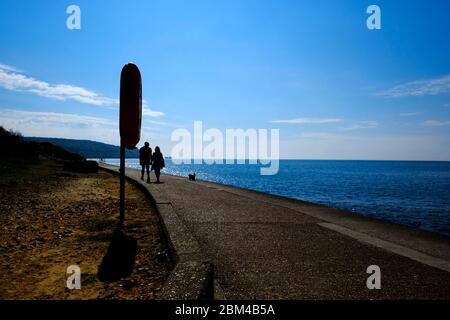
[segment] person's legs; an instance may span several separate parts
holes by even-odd
[[[155,168],[155,174],[157,179],[157,183],[160,183],[160,170],[159,168]]]
[[[141,170],[141,180],[144,180],[144,169],[145,165],[141,165],[142,169]]]
[[[148,164],[146,165],[147,177],[147,183],[150,183],[150,165]]]

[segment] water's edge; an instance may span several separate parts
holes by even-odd
[[[341,210],[354,214],[392,223],[450,236],[450,203],[446,191],[450,185],[445,177],[450,176],[450,163],[397,163],[384,162],[376,163],[352,161],[340,161],[337,165],[333,162],[311,161],[286,161],[278,176],[266,177],[258,175],[258,167],[243,165],[212,165],[173,165],[169,160],[163,174],[179,177],[186,177],[189,172],[196,171],[198,180],[216,184],[304,202]],[[138,159],[127,159],[126,167],[140,169]],[[104,159],[107,164],[118,165],[118,159]]]

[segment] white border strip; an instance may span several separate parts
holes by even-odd
[[[383,240],[379,239],[375,237],[340,226],[332,223],[319,223],[317,224],[323,227],[353,238],[363,243],[369,244],[386,250],[419,262],[429,266],[437,268],[444,271],[450,272],[450,262],[445,260],[428,255],[415,250]]]

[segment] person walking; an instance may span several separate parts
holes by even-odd
[[[155,170],[155,174],[157,179],[156,183],[160,183],[160,170],[165,167],[165,163],[163,155],[160,150],[159,146],[155,146],[155,151],[152,156],[152,165],[151,169],[154,170]]]
[[[145,142],[144,146],[139,149],[139,152],[140,164],[142,168],[141,173],[141,180],[144,180],[144,172],[146,168],[147,176],[147,183],[150,183],[150,166],[152,158],[152,150],[149,146],[149,142]]]

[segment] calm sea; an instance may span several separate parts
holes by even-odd
[[[188,173],[195,172],[199,179],[240,187],[336,207],[360,214],[439,233],[450,235],[450,162],[379,161],[286,160],[281,160],[279,174],[272,176],[260,176],[260,165],[216,165],[175,165],[167,159],[165,173],[187,177]],[[127,159],[126,166],[138,169],[139,163],[137,159]],[[119,159],[105,159],[107,163],[118,165]]]

